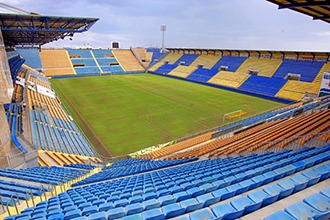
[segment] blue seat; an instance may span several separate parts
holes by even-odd
[[[264,191],[262,190],[258,190],[256,191],[255,191],[249,194],[248,195],[249,198],[256,203],[261,203],[261,206],[267,205],[272,203],[277,200],[275,199],[277,198],[273,198],[268,194]]]
[[[162,206],[169,204],[171,204],[176,202],[176,198],[172,195],[167,195],[165,196],[160,197],[159,196],[158,201],[161,205]]]
[[[295,193],[304,189],[305,189],[309,182],[309,178],[301,174],[297,174],[299,175],[296,175],[292,177],[291,176],[291,180],[293,180],[294,181],[296,186],[295,185],[294,193]]]
[[[135,204],[130,204],[125,207],[127,215],[130,215],[142,212],[144,209],[141,203],[133,203]]]
[[[217,189],[223,188],[229,185],[229,183],[224,181],[225,180],[218,180],[214,182],[211,184],[217,187]]]
[[[65,220],[66,220],[74,218],[79,217],[81,216],[81,212],[78,210],[72,210],[74,211],[70,211],[66,213],[65,212],[64,219]]]
[[[203,207],[206,207],[216,203],[220,201],[220,197],[216,197],[214,196],[210,193],[206,194],[204,194],[197,197],[196,196],[197,201],[203,205]]]
[[[296,166],[292,165],[293,164],[289,164],[283,167],[286,171],[285,176],[288,176],[294,174],[296,171]]]
[[[284,179],[286,180],[282,180],[277,183],[277,185],[279,185],[283,190],[281,191],[279,199],[285,198],[286,197],[292,194],[295,188],[295,182],[290,179]]]
[[[181,207],[178,203],[174,203],[172,204],[166,205],[162,207],[162,211],[164,214],[166,219],[167,218],[171,218],[181,215],[185,213],[185,208]]]
[[[258,175],[251,178],[252,181],[255,182],[256,186],[255,184],[255,188],[256,188],[264,184],[264,182],[267,178],[261,174],[262,175]]]
[[[296,161],[298,162],[294,162],[293,164],[296,168],[296,172],[298,172],[306,168],[304,167],[306,166],[304,162],[300,161]]]
[[[240,210],[235,209],[232,205],[228,203],[224,203],[224,204],[217,205],[212,208],[213,213],[217,216],[216,217],[223,219],[234,219],[239,218],[243,215],[244,211],[244,209]]]
[[[166,195],[169,195],[170,193],[170,191],[166,189],[160,189],[159,191],[158,189],[156,193],[158,197]]]
[[[146,200],[153,199],[157,198],[157,194],[154,192],[149,192],[143,195],[143,200],[145,201]]]
[[[193,198],[203,194],[205,193],[205,190],[203,189],[198,188],[200,187],[194,187],[189,189],[188,188],[187,193],[191,195],[192,198],[193,196]]]
[[[317,193],[305,198],[303,201],[307,204],[321,212],[326,212],[330,210],[330,198],[327,197],[319,193]]]
[[[311,186],[319,182],[319,181],[321,177],[321,175],[320,175],[316,172],[312,170],[309,170],[302,173],[302,175],[306,176],[309,180],[308,185],[307,183],[307,187]]]
[[[329,169],[325,166],[320,166],[313,169],[313,171],[314,171],[320,175],[321,176],[320,181],[322,181],[330,177],[330,169]]]
[[[156,208],[159,208],[161,205],[158,200],[154,199],[152,199],[142,202],[142,207],[143,205],[144,210],[148,210]]]
[[[194,212],[189,215],[190,219],[191,220],[197,220],[206,219],[210,220],[212,219],[216,219],[216,217],[210,209],[206,208],[199,210]]]
[[[230,202],[233,207],[237,210],[244,210],[244,214],[247,214],[252,212],[260,208],[262,204],[262,202],[256,203],[252,200],[248,198],[250,197],[245,196],[241,196],[241,197],[235,199]]]
[[[98,207],[96,206],[91,206],[84,208],[82,211],[82,215],[89,215],[95,213],[99,212],[98,211]]]
[[[115,207],[125,207],[128,203],[129,205],[129,201],[126,199],[121,199],[114,202],[114,204]]]
[[[114,208],[114,204],[111,202],[106,202],[108,203],[103,203],[99,205],[99,209],[100,213],[102,211],[107,211],[113,208]]]
[[[184,192],[180,192],[173,194],[173,197],[176,198],[177,203],[178,202],[191,198],[191,194],[186,193],[188,192],[182,191]]]
[[[141,214],[135,214],[133,215],[125,216],[119,219],[122,220],[142,220]]]
[[[133,196],[129,198],[128,199],[128,200],[130,204],[140,202],[144,201],[143,200],[143,199],[141,195],[135,195],[137,196]]]
[[[89,218],[87,219],[92,220],[107,220],[107,217],[106,212],[102,211],[103,212],[92,213],[94,214],[89,215]]]
[[[205,183],[207,184],[204,184],[198,187],[201,188],[199,189],[205,190],[206,193],[214,191],[217,187],[209,183]]]
[[[125,210],[123,207],[119,207],[111,209],[107,212],[108,218],[108,220],[121,218],[122,217],[126,215]]]
[[[165,215],[159,210],[161,209],[152,209],[150,210],[149,210],[142,212],[142,219],[145,220],[165,220]]]
[[[190,198],[192,199],[188,199],[180,202],[180,206],[184,208],[185,209],[185,213],[191,212],[202,208],[203,206],[203,204],[199,202],[194,198]]]
[[[225,188],[221,188],[223,189],[219,189],[213,192],[212,191],[212,195],[215,197],[218,197],[219,198],[219,202],[220,201],[233,197],[235,194],[235,190],[234,192],[230,192]]]
[[[326,188],[319,192],[322,194],[328,197],[329,199],[330,197],[330,187]]]
[[[313,217],[321,214],[322,213],[310,206],[305,203],[301,202],[298,202],[286,208],[285,211],[287,212],[295,218],[298,219],[312,219]]]
[[[282,210],[281,210],[279,211],[278,211],[271,215],[265,218],[264,220],[296,220],[295,218],[286,212]]]

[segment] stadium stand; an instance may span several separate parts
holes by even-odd
[[[35,146],[43,150],[47,150],[66,153],[70,153],[78,155],[90,156],[95,157],[96,153],[83,135],[71,120],[62,107],[54,92],[51,89],[48,79],[37,74],[32,71],[28,71],[27,81],[31,86],[27,91],[29,107],[30,107],[30,114],[32,133],[32,140]]]
[[[165,63],[166,64],[162,64],[156,71],[156,73],[161,74],[167,74],[169,73],[176,68],[177,68],[177,66],[173,64],[169,64]],[[189,67],[188,67],[180,66],[181,68],[183,67],[184,70],[187,70],[187,68],[189,72]],[[188,75],[186,74],[188,73],[184,74],[184,75]]]
[[[317,148],[305,148],[292,151],[288,150],[275,153],[268,153],[243,157],[197,161],[189,164],[157,171],[72,189],[55,196],[31,209],[26,209],[19,215],[14,217],[31,217],[36,216],[40,213],[46,214],[46,217],[68,218],[83,217],[90,219],[101,218],[114,219],[127,217],[141,219],[162,219],[187,216],[191,219],[210,219],[211,216],[219,218],[238,218],[293,195],[305,190],[320,182],[326,181],[330,174],[328,146]],[[55,205],[57,211],[51,211]],[[324,189],[324,193],[328,192]]]
[[[246,58],[247,57],[240,57],[228,56],[224,56],[211,68],[219,70],[221,66],[225,66],[228,67],[227,71],[232,72],[234,72],[245,62]]]
[[[101,49],[94,49],[90,52],[92,52],[96,60],[96,61],[102,70],[103,73],[119,73],[123,72],[123,68],[120,65],[117,60],[114,56],[111,50]]]
[[[198,67],[198,65],[203,65],[203,68],[210,69],[221,59],[221,56],[218,56],[206,55],[203,54],[199,56],[191,63],[191,66],[194,66]]]
[[[282,63],[274,74],[273,77],[284,78],[286,77],[288,73],[300,74],[301,78],[299,79],[304,82],[313,82],[316,77],[320,71],[324,64],[324,62],[320,62],[314,61],[314,62],[306,60],[283,60]]]
[[[249,74],[245,73],[240,73],[225,71],[220,71],[209,80],[208,83],[220,85],[234,88],[238,88],[249,76]]]
[[[197,67],[193,67],[189,66],[180,65],[178,66],[168,73],[170,75],[179,77],[184,78],[186,78],[188,76],[197,69]],[[164,64],[162,67],[157,70],[157,72],[163,70],[165,65],[169,65],[176,66],[176,64]],[[165,73],[167,72],[165,71],[164,71]]]
[[[137,59],[134,55],[131,50],[127,50],[121,49],[123,50],[114,50],[112,51],[114,55],[122,67],[125,72],[144,72],[145,70],[141,64],[139,63]]]
[[[156,63],[162,59],[167,53],[161,51],[161,49],[157,48],[146,48],[147,53],[151,53],[150,66],[154,65]]]
[[[86,50],[80,49],[70,49],[66,50],[68,51],[72,64],[75,70],[77,75],[91,75],[100,74],[101,72],[100,68],[97,65],[90,50],[84,49]]]
[[[200,55],[192,54],[184,54],[173,64],[177,65],[181,65],[188,66]]]
[[[278,68],[281,65],[282,61],[281,59],[258,58],[251,57],[247,59],[246,60],[237,70],[237,72],[241,72],[248,73],[250,69],[259,71],[258,72],[258,76],[261,76],[272,77],[272,76]]]
[[[218,70],[214,69],[198,68],[187,77],[186,78],[192,81],[203,82],[205,83],[209,81],[212,77],[218,73]]]
[[[279,78],[273,78],[261,76],[253,75],[251,75],[251,76],[247,78],[243,84],[239,87],[239,89],[252,92],[258,94],[258,93],[271,96],[275,96],[278,92],[285,84],[287,80]]]
[[[67,50],[61,49],[42,49],[40,52],[40,57],[45,75],[46,76],[70,75],[74,75],[76,74],[68,54]]]
[[[39,49],[37,48],[16,48],[16,50],[20,55],[24,60],[25,58],[25,64],[35,69],[40,70],[43,68],[40,57],[39,53]]]
[[[21,58],[19,54],[15,51],[9,51],[11,52],[7,52],[7,56],[10,69],[12,77],[13,83],[14,84],[16,83],[16,79],[19,71],[21,67],[25,61],[25,60]]]

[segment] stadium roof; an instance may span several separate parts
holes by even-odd
[[[31,46],[35,45],[40,46],[50,42],[65,38],[66,37],[72,37],[76,33],[80,33],[89,30],[99,18],[86,18],[68,17],[50,16],[35,14],[18,14],[0,13],[0,25],[5,43],[6,46],[27,45]]]
[[[330,23],[330,1],[328,0],[266,0],[273,3],[279,5],[279,9],[290,9],[313,17],[313,20],[321,20]]]

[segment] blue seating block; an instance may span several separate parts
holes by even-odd
[[[162,206],[169,204],[171,204],[176,202],[176,198],[172,195],[167,195],[165,196],[160,197],[159,196],[158,201],[161,205]]]

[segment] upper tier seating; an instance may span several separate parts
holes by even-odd
[[[320,62],[314,61],[315,62],[310,61],[298,60],[283,60],[283,62],[282,63],[274,74],[273,77],[284,78],[286,77],[288,73],[300,74],[301,75],[301,79],[299,80],[306,82],[313,82],[315,78],[324,64],[324,62]]]
[[[197,67],[199,65],[203,65],[203,68],[210,69],[221,59],[221,56],[205,55],[199,55],[191,64],[191,66],[195,66]]]
[[[243,65],[242,64],[238,70],[237,68],[237,72],[239,72],[248,73],[250,69],[254,70],[258,70],[258,76],[261,76],[272,77],[272,76],[282,62],[282,60],[280,59],[259,58],[253,58],[251,57],[247,59],[246,60]]]
[[[246,59],[246,57],[240,57],[228,56],[224,56],[211,68],[219,70],[221,66],[227,66],[228,68],[227,72],[228,71],[231,72],[235,72],[242,64]]]
[[[21,58],[19,54],[15,51],[9,51],[11,52],[7,52],[7,54],[9,66],[11,73],[13,84],[15,84],[17,75],[18,75],[19,71],[21,68],[21,67],[25,61],[25,60]]]
[[[200,55],[192,54],[184,54],[173,64],[180,65],[182,62],[184,66],[188,66]]]
[[[40,57],[39,53],[39,49],[37,48],[16,48],[16,50],[25,60],[25,64],[35,69],[41,69],[43,68]]]
[[[163,59],[161,58],[167,54],[168,53],[164,53],[160,51],[162,50],[158,48],[148,48],[146,49],[148,54],[148,52],[152,53],[152,58],[149,65],[151,66],[151,65],[155,64],[155,60],[161,61],[159,60]]]

